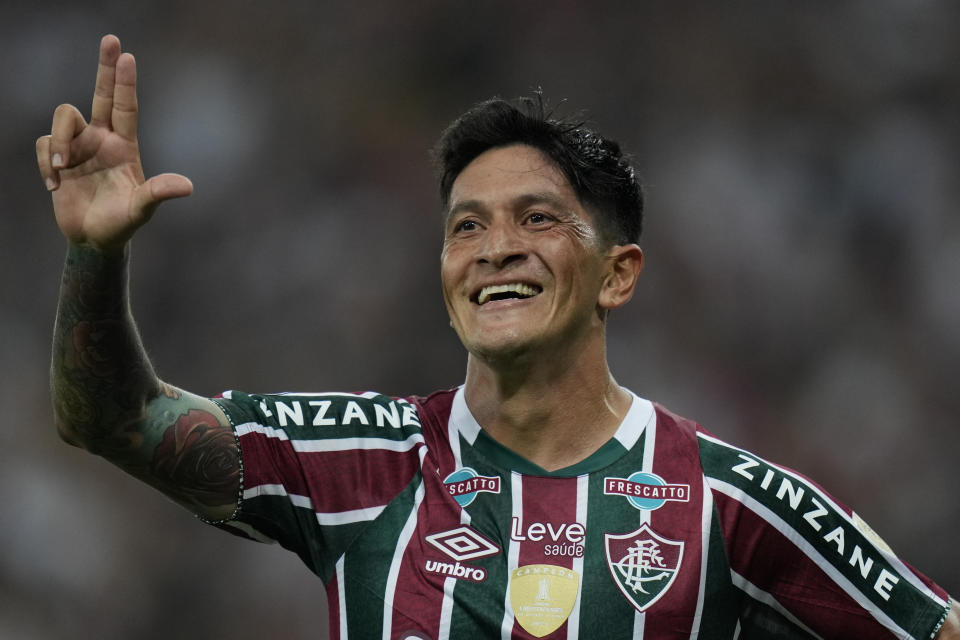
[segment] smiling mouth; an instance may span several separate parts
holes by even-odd
[[[538,294],[543,290],[539,287],[522,283],[509,283],[511,284],[494,285],[483,287],[474,297],[474,302],[479,305],[483,305],[488,302],[501,300],[530,298]]]

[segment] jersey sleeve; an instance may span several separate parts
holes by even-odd
[[[744,594],[741,621],[744,637],[811,638],[913,638],[925,640],[932,637],[946,617],[950,598],[943,590],[895,556],[886,544],[853,512],[807,478],[719,440],[703,431],[699,433],[701,463],[718,512],[733,582]]]
[[[231,391],[216,399],[233,425],[239,447],[243,476],[238,508],[232,519],[214,524],[233,533],[264,542],[276,542],[299,555],[312,571],[328,582],[336,562],[350,544],[417,475],[424,441],[416,405],[408,401],[372,393],[356,394],[339,393],[254,395]]]

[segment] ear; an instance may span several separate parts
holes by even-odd
[[[614,245],[607,253],[606,260],[606,270],[597,305],[604,310],[614,309],[627,303],[631,298],[644,264],[643,252],[637,244]]]

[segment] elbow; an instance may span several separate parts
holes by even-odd
[[[54,425],[58,436],[65,443],[75,447],[90,450],[89,437],[92,432],[89,425],[85,425],[77,421],[75,415],[71,412],[65,412],[54,403]]]
[[[89,440],[96,435],[96,419],[98,412],[93,405],[77,397],[72,397],[65,393],[54,384],[52,396],[52,404],[54,424],[57,434],[62,441],[72,446],[85,449],[90,449]]]
[[[55,425],[58,436],[63,442],[72,446],[80,448],[84,448],[81,441],[74,430],[67,426],[58,415],[55,419]]]

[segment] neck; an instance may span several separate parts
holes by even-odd
[[[537,465],[550,471],[570,466],[588,457],[612,437],[629,409],[633,397],[616,383],[607,365],[604,340],[600,337],[600,343],[565,354],[554,353],[524,358],[519,362],[492,364],[472,355],[468,359],[465,398],[468,406],[482,428],[497,441]]]

